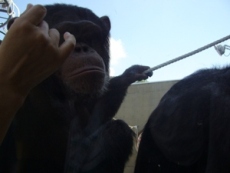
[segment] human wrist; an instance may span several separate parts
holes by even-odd
[[[17,112],[23,104],[26,97],[22,95],[15,92],[9,88],[4,86],[0,84],[0,145],[3,140],[5,135],[6,135],[7,131]]]
[[[22,105],[23,104],[25,99],[27,95],[28,94],[21,93],[11,87],[5,86],[0,84],[0,98],[1,98],[0,102],[2,102],[1,105],[5,107],[13,107],[17,109],[19,109]]]

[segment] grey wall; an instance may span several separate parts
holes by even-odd
[[[155,109],[159,102],[161,98],[177,81],[167,81],[163,82],[143,83],[138,84],[134,84],[129,87],[126,98],[124,100],[115,118],[124,120],[127,123],[131,126],[137,126],[137,129],[134,128],[134,131],[140,131],[144,126],[147,121],[149,116],[154,109]],[[126,166],[125,171],[125,173],[133,173],[134,169],[135,161],[137,153],[136,149],[134,148],[133,154],[130,159]]]

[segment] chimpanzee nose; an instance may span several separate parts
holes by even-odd
[[[75,48],[75,52],[78,53],[85,53],[89,52],[89,47],[85,45],[77,45]]]

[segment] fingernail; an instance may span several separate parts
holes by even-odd
[[[71,35],[69,32],[65,32],[65,36],[68,37]]]

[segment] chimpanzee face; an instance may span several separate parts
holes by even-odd
[[[91,95],[92,94],[98,94],[102,93],[106,88],[109,78],[109,73],[108,75],[109,67],[109,43],[110,21],[108,17],[104,16],[100,18],[96,16],[93,12],[88,9],[71,5],[61,4],[57,4],[53,5],[46,5],[47,13],[44,19],[48,24],[50,28],[56,28],[59,32],[61,37],[60,40],[60,44],[64,41],[63,34],[68,31],[75,36],[77,43],[75,49],[65,62],[57,72],[56,74],[62,81],[68,87],[76,93]],[[10,27],[14,20],[13,18],[8,24],[8,28]]]
[[[61,36],[67,31],[74,35],[76,39],[77,43],[75,49],[71,55],[67,59],[58,72],[58,76],[62,79],[64,83],[77,93],[86,94],[90,94],[101,93],[105,89],[108,82],[109,76],[108,72],[109,66],[109,45],[108,40],[110,28],[110,19],[106,16],[100,18],[96,16],[93,12],[87,9],[75,6],[69,5],[57,4],[55,5],[46,6],[47,10],[47,14],[44,20],[48,23],[50,28],[55,28],[59,31]],[[63,38],[61,38],[60,43],[63,43]]]
[[[67,31],[74,35],[76,39],[77,43],[75,49],[69,58],[67,59],[58,72],[58,76],[62,79],[65,84],[73,90],[78,93],[85,94],[93,94],[102,93],[105,89],[108,82],[109,76],[108,72],[109,66],[109,45],[108,40],[110,28],[110,19],[106,16],[100,18],[96,16],[93,12],[87,9],[75,6],[70,5],[56,4],[57,5],[46,6],[47,10],[47,14],[44,20],[48,23],[50,28],[55,28],[59,31],[61,36]],[[63,38],[61,38],[60,43],[63,43]]]

